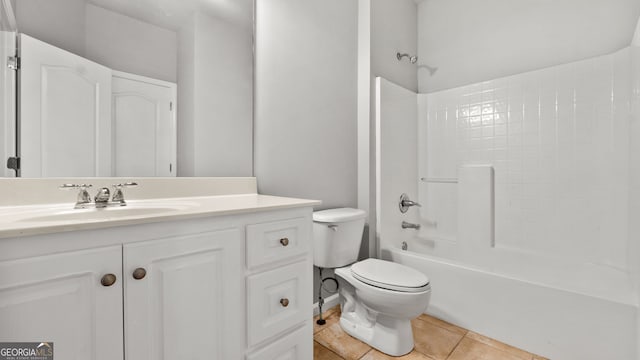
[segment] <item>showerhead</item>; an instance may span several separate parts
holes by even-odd
[[[418,59],[417,56],[412,56],[408,54],[404,53],[401,54],[399,51],[397,54],[397,57],[398,61],[401,61],[403,57],[407,57],[409,60],[411,64],[416,64]]]

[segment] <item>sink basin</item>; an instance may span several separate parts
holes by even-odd
[[[56,222],[79,221],[96,221],[112,219],[119,219],[129,217],[136,217],[163,214],[169,214],[176,211],[183,210],[196,205],[195,203],[187,202],[163,203],[165,202],[149,203],[130,203],[126,206],[118,206],[102,208],[75,209],[59,208],[37,212],[31,216],[25,216],[19,221],[30,222]]]

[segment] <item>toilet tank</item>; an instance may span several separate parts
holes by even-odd
[[[313,233],[314,265],[323,268],[334,268],[346,266],[357,261],[361,243],[366,215],[364,210],[349,208],[339,208],[319,211],[313,213]]]

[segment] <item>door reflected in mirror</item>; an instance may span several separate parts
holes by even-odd
[[[253,0],[223,0],[219,1],[191,0],[40,0],[18,1],[2,0],[10,3],[16,19],[20,60],[19,77],[19,130],[16,137],[21,177],[153,176],[252,176],[253,32]],[[5,130],[13,120],[10,116],[5,116]],[[12,156],[11,149],[5,149],[7,156]]]

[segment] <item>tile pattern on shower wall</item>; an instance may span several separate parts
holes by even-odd
[[[458,166],[466,164],[492,164],[495,168],[496,246],[570,257],[620,268],[626,267],[628,173],[631,82],[631,52],[628,48],[613,54],[426,95],[426,115],[421,111],[420,126],[420,178],[456,178]],[[445,228],[455,226],[455,215],[435,214]],[[434,188],[448,185],[422,183],[420,188],[430,195],[446,193]],[[450,188],[449,194],[455,194],[455,183]],[[437,207],[431,206],[428,211],[437,212]]]

